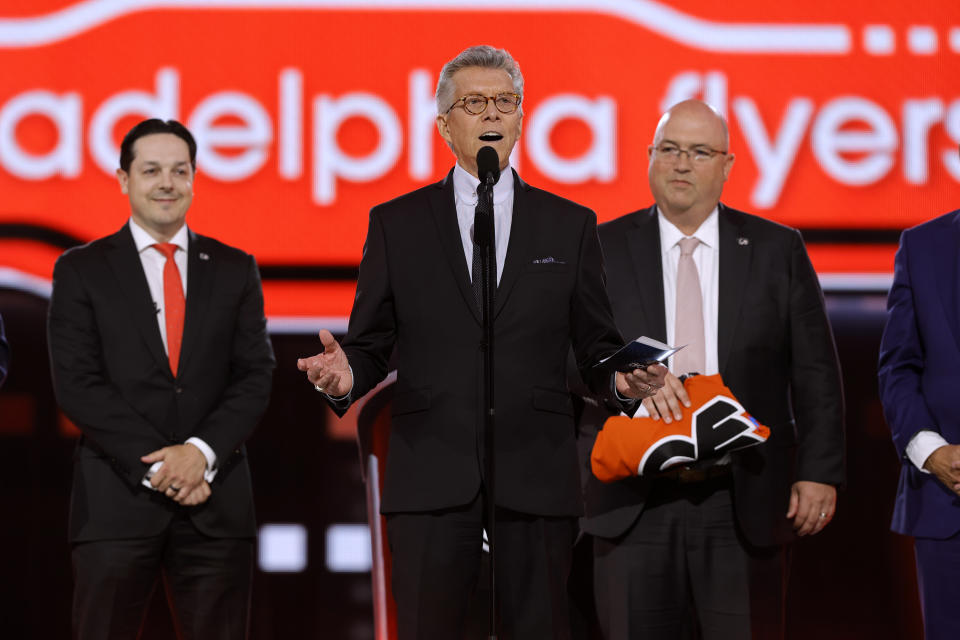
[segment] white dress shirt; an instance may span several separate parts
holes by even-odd
[[[158,244],[152,236],[131,218],[129,224],[140,259],[154,305],[158,326],[165,352],[168,351],[164,305],[164,296],[163,273],[166,261],[165,255],[151,245]],[[177,246],[174,258],[180,274],[185,299],[187,294],[187,262],[188,230],[185,224],[173,237],[169,242]]]
[[[497,267],[496,272],[498,286],[503,271],[509,240],[512,221],[512,213],[514,189],[514,175],[509,165],[501,173],[500,177],[493,190],[494,210],[494,230]],[[453,180],[457,216],[468,272],[472,270],[473,250],[472,233],[478,196],[477,191],[480,182],[458,164],[454,167]]]
[[[675,336],[677,271],[681,252],[679,242],[686,237],[694,237],[700,240],[692,255],[697,268],[701,288],[705,344],[705,371],[699,372],[705,375],[719,374],[717,339],[718,325],[719,269],[718,248],[719,238],[718,211],[715,207],[692,236],[686,236],[658,211],[663,278],[665,315],[668,344],[674,345]],[[672,357],[670,363],[672,369]]]
[[[938,432],[931,430],[921,430],[916,433],[908,444],[905,451],[908,458],[922,473],[929,474],[930,472],[923,467],[927,459],[936,449],[949,444]]]
[[[692,236],[700,240],[692,255],[697,268],[701,288],[705,341],[705,370],[702,374],[711,375],[719,372],[717,344],[719,281],[719,238],[718,211],[715,207]],[[675,336],[677,270],[681,253],[679,242],[686,236],[658,210],[658,218],[663,278],[664,306],[668,345],[674,345]],[[650,417],[646,409],[641,403],[634,417]],[[672,370],[672,357],[667,364]]]
[[[131,217],[129,225],[141,262],[155,310],[157,322],[165,352],[168,352],[164,299],[163,273],[166,262],[166,256],[152,246],[158,242]],[[169,242],[178,246],[174,258],[180,273],[185,299],[187,294],[187,250],[189,237],[187,226],[183,225]],[[210,483],[216,475],[216,455],[210,446],[200,438],[192,437],[184,441],[197,447],[206,458],[205,480]],[[164,463],[159,461],[152,464],[142,480],[143,485],[153,489],[149,481]]]

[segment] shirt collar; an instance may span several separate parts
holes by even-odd
[[[454,189],[457,203],[469,206],[475,206],[478,200],[477,191],[479,180],[467,172],[458,162],[454,169],[453,177]],[[508,166],[501,173],[499,180],[494,186],[494,205],[502,205],[507,202],[512,202],[514,187],[514,178],[512,169]]]
[[[131,217],[129,221],[129,227],[133,237],[138,253],[141,253],[158,242]],[[186,251],[188,244],[188,229],[185,223],[169,241],[180,249]]]
[[[704,221],[690,237],[696,237],[703,244],[711,248],[717,248],[719,240],[718,207],[716,206]],[[663,214],[657,209],[660,233],[661,249],[662,255],[666,253],[677,245],[686,236],[671,222]]]

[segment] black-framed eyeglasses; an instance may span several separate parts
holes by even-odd
[[[481,115],[486,109],[488,101],[492,100],[497,110],[501,113],[507,115],[516,112],[521,102],[522,97],[515,93],[500,93],[494,96],[486,96],[479,94],[468,94],[455,101],[444,113],[447,114],[454,108],[458,106],[462,106],[466,112],[472,115]]]
[[[663,158],[672,162],[677,162],[683,154],[694,162],[701,163],[705,163],[711,160],[718,155],[728,156],[728,151],[723,151],[712,148],[706,145],[698,145],[688,148],[683,148],[671,143],[661,143],[656,149],[656,153]]]

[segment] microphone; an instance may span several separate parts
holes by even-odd
[[[475,215],[474,228],[474,240],[478,246],[485,248],[493,242],[493,186],[499,178],[499,158],[495,149],[489,145],[479,148],[476,158],[478,173],[481,182],[477,189],[478,201]]]
[[[500,175],[499,160],[498,154],[494,148],[490,146],[484,146],[479,149],[476,159],[478,171],[478,176],[482,184],[493,185],[498,181]]]

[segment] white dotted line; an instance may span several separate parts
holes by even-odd
[[[901,43],[907,53],[917,56],[931,56],[937,54],[941,47],[941,40],[936,27],[929,25],[911,25],[905,28]],[[882,24],[870,24],[863,27],[862,34],[862,47],[866,53],[876,56],[890,56],[897,52],[897,34],[893,26]],[[945,46],[954,53],[960,54],[960,27],[954,26],[946,30]]]

